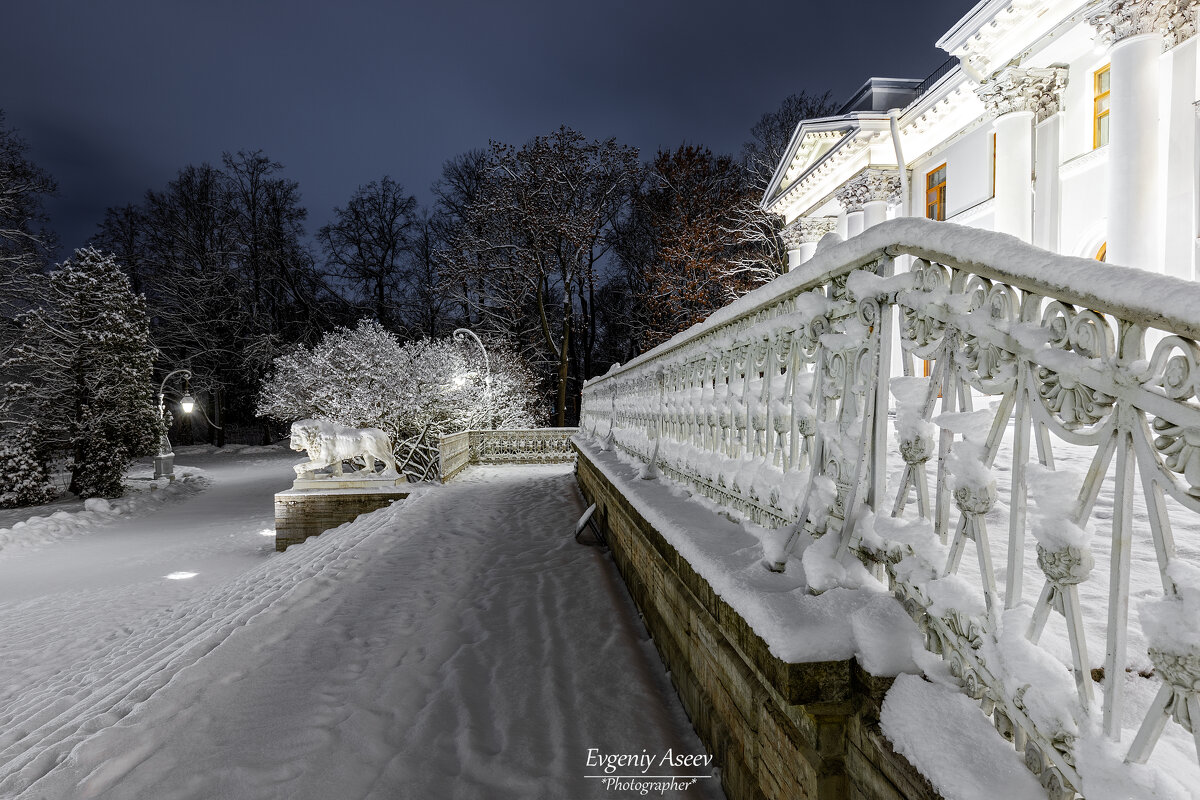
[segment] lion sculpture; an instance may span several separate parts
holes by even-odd
[[[362,457],[365,466],[359,471],[381,476],[397,475],[397,467],[388,435],[376,428],[350,428],[325,420],[305,419],[294,422],[291,427],[291,450],[306,450],[310,460],[293,467],[299,477],[326,467],[332,467],[332,476],[336,478],[343,476],[343,462]],[[375,472],[375,460],[383,462],[385,468],[379,473]]]

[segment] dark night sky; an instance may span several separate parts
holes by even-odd
[[[641,149],[643,157],[685,141],[736,154],[754,122],[794,90],[831,91],[841,102],[870,75],[923,78],[946,58],[933,42],[973,5],[971,0],[943,2],[773,2],[700,0],[427,2],[272,0],[13,0],[0,17],[0,107],[30,145],[31,158],[57,179],[61,195],[48,207],[65,249],[78,246],[93,232],[106,207],[139,201],[148,188],[160,189],[186,163],[219,162],[222,151],[261,148],[299,182],[312,232],[361,184],[389,173],[425,204],[444,160],[494,139],[518,144],[566,123],[593,139],[611,136]]]

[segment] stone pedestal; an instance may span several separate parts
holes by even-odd
[[[174,480],[173,466],[174,452],[155,455],[153,459],[154,471],[154,479],[165,477],[172,481]]]
[[[343,478],[296,479],[293,489],[275,494],[276,551],[282,552],[289,546],[355,519],[359,516],[388,506],[408,496],[409,490],[402,479]]]

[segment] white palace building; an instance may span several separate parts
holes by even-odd
[[[1053,252],[1094,258],[1191,279],[1199,279],[1200,205],[1200,85],[1196,30],[1198,0],[982,0],[936,43],[951,59],[925,81],[872,77],[836,116],[800,122],[763,200],[764,209],[783,216],[791,270],[811,257],[821,236],[835,230],[845,239],[888,218],[911,214],[1004,232]]]

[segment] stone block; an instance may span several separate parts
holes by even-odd
[[[409,490],[397,486],[390,488],[368,489],[302,490],[294,489],[277,493],[274,500],[275,508],[276,550],[282,552],[289,546],[355,519],[362,514],[373,512],[409,495]]]

